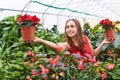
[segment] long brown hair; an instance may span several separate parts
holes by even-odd
[[[72,48],[77,49],[77,47],[72,40],[66,33],[66,27],[68,22],[72,20],[76,25],[77,29],[77,33],[76,38],[78,45],[80,46],[81,52],[84,52],[84,43],[83,34],[80,22],[76,19],[70,19],[66,22],[65,27],[65,41],[69,43],[70,46],[71,44]]]

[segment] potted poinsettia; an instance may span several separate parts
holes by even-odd
[[[113,22],[108,19],[103,19],[105,20],[101,20],[99,24],[101,24],[99,25],[103,27],[101,28],[105,30],[106,38],[110,40],[111,39],[115,40],[115,29],[114,31],[115,26],[114,26]]]
[[[23,41],[29,42],[30,41],[34,40],[35,36],[35,27],[40,24],[39,21],[40,23],[40,19],[35,15],[32,16],[28,14],[23,14],[25,15],[21,15],[18,19],[17,22],[18,24],[21,28],[22,35]]]
[[[113,22],[108,19],[103,19],[105,20],[101,20],[100,23],[103,29],[108,30],[109,29],[113,29],[114,27],[114,26]]]

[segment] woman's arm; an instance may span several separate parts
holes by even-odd
[[[36,37],[34,41],[35,42],[41,43],[51,48],[56,50],[58,47],[61,47],[62,51],[65,51],[67,48],[67,43],[66,42],[62,43],[57,43],[57,44],[53,42],[47,40],[41,39],[43,38],[38,38]]]
[[[37,36],[34,40],[34,42],[42,43],[43,44],[53,49],[56,49],[57,47],[58,46],[54,43],[50,41],[45,40],[41,38],[37,38]]]
[[[93,51],[93,56],[97,56],[102,49],[102,47],[106,44],[110,43],[109,40],[108,42],[106,38],[105,40],[103,40],[99,46],[95,49]]]

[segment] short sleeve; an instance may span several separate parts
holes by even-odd
[[[56,43],[57,46],[56,49],[58,52],[62,51],[62,46],[60,44]]]

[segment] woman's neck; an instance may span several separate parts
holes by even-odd
[[[72,39],[73,43],[77,46],[78,46],[77,38],[75,37],[73,38]]]

